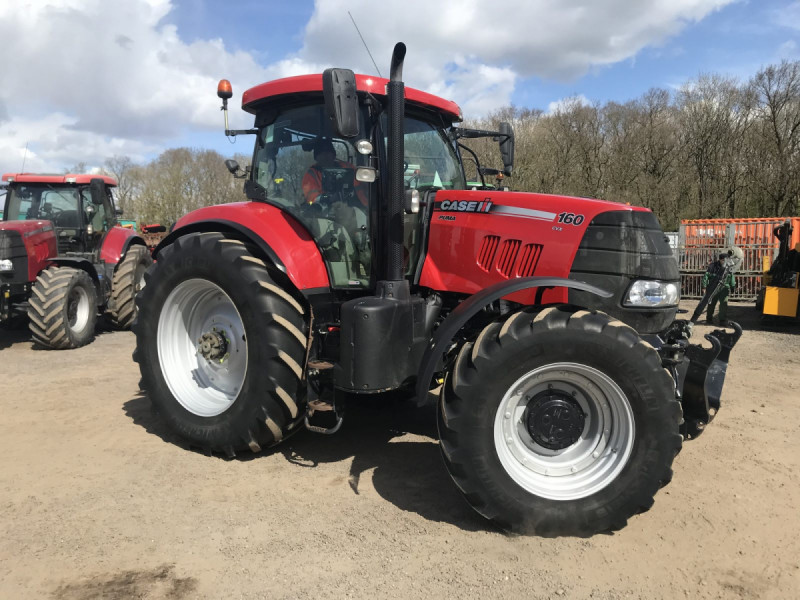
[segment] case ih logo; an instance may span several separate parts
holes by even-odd
[[[450,200],[446,200],[435,203],[434,209],[443,212],[480,213],[489,213],[496,215],[550,221],[554,221],[557,215],[551,212],[512,206],[498,205],[492,202],[489,197],[482,201]],[[584,218],[581,215],[581,223]]]
[[[439,211],[454,212],[478,212],[489,213],[493,204],[489,198],[484,201],[470,201],[446,200],[439,203],[437,207]]]

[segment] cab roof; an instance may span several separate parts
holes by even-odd
[[[255,105],[260,101],[277,96],[292,94],[314,92],[323,93],[322,74],[296,76],[279,79],[260,84],[245,91],[242,97],[242,109],[255,115],[257,109]],[[462,121],[462,114],[460,108],[455,102],[409,87],[405,87],[405,97],[408,102],[444,113],[451,121]],[[386,86],[389,80],[380,77],[356,74],[356,87],[358,92],[368,92],[376,96],[386,96]]]
[[[107,186],[117,186],[117,181],[112,177],[106,175],[94,174],[47,174],[25,173],[7,173],[2,175],[2,181],[7,182],[32,183],[69,184],[89,184],[92,179],[102,179]]]

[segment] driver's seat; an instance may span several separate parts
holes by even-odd
[[[56,227],[63,228],[78,229],[80,226],[79,214],[77,210],[71,210],[67,211],[64,211],[55,216],[53,220]]]

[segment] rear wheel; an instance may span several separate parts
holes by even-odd
[[[93,339],[97,315],[96,289],[91,278],[85,271],[69,267],[50,267],[41,273],[34,283],[29,303],[28,315],[30,320],[30,328],[34,341],[44,346],[56,349],[76,348],[87,344]]]
[[[184,236],[162,250],[157,261],[145,274],[146,285],[137,299],[139,313],[133,328],[137,338],[137,347],[134,357],[140,365],[143,389],[171,427],[192,445],[230,455],[241,449],[255,451],[278,442],[301,423],[305,414],[304,369],[307,328],[304,306],[279,284],[264,262],[254,256],[241,241],[227,238],[217,233],[199,233]]]
[[[115,326],[124,329],[129,328],[136,315],[136,309],[135,298],[144,285],[144,273],[153,261],[145,246],[135,245],[130,248],[125,257],[118,265],[113,275],[109,309],[111,319]]]
[[[442,390],[439,425],[442,452],[453,479],[475,509],[504,529],[521,533],[584,536],[623,527],[629,517],[650,507],[657,490],[671,479],[671,464],[682,443],[678,431],[680,404],[675,400],[673,380],[661,365],[659,354],[629,327],[601,313],[551,307],[538,311],[528,308],[485,328],[474,344],[464,345]]]

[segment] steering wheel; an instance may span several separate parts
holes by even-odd
[[[58,216],[64,212],[64,210],[54,206],[50,206],[50,208],[46,211],[41,209],[39,212],[42,216],[49,220],[52,220],[55,224],[57,220]]]

